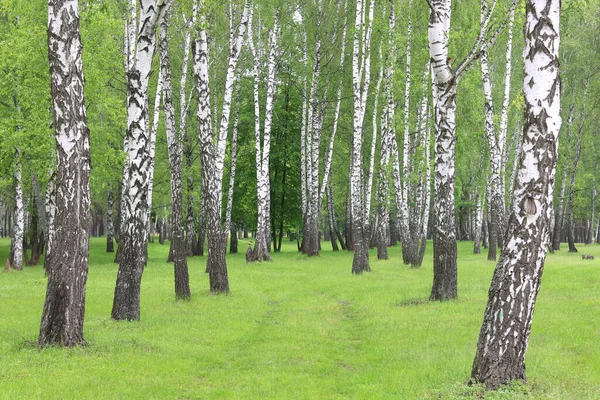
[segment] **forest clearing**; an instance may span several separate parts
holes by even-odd
[[[0,398],[141,398],[308,399],[367,398],[425,399],[480,398],[484,390],[467,386],[479,328],[494,264],[483,255],[473,255],[469,242],[459,242],[459,299],[448,302],[427,302],[432,278],[431,251],[426,252],[424,267],[415,270],[397,261],[373,261],[373,272],[359,277],[346,273],[351,253],[323,251],[320,257],[308,259],[296,252],[295,243],[285,242],[281,253],[261,264],[246,264],[242,254],[228,256],[233,295],[223,297],[209,294],[203,256],[190,261],[191,288],[196,294],[190,302],[173,301],[172,265],[165,263],[169,245],[151,244],[142,290],[142,319],[136,323],[118,323],[109,318],[117,268],[101,239],[92,239],[86,307],[86,347],[64,350],[52,347],[39,351],[35,345],[45,287],[42,267],[27,267],[22,274],[0,274],[0,347],[3,361],[0,365]],[[596,343],[598,335],[598,263],[564,251],[548,256],[544,284],[539,296],[527,364],[529,384],[489,393],[485,399],[596,399],[600,396],[600,352]],[[585,250],[600,259],[600,246],[584,246]],[[400,246],[389,248],[392,259],[401,260]],[[0,257],[6,257],[7,240],[1,240]]]

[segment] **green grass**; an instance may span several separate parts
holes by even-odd
[[[37,339],[46,281],[41,267],[26,268],[23,272],[0,273],[0,398],[89,399],[171,398],[284,399],[408,399],[412,398],[569,399],[600,399],[600,296],[599,292],[600,246],[580,246],[580,252],[595,254],[596,261],[582,261],[580,255],[564,251],[548,256],[542,286],[537,303],[527,360],[528,385],[514,385],[486,395],[481,387],[466,387],[494,265],[483,255],[472,255],[472,243],[459,243],[459,300],[442,303],[427,302],[432,280],[431,244],[422,269],[411,269],[401,263],[400,248],[390,248],[390,261],[378,261],[371,253],[372,272],[359,276],[351,276],[351,253],[332,253],[327,242],[319,258],[307,258],[295,252],[295,243],[286,243],[283,253],[273,255],[274,262],[246,265],[243,254],[228,256],[231,296],[210,296],[204,256],[189,259],[192,301],[175,302],[172,265],[165,262],[169,247],[151,243],[149,259],[142,281],[141,322],[112,322],[110,316],[117,266],[111,262],[114,255],[103,253],[105,239],[92,239],[86,309],[85,336],[90,345],[73,349],[48,348],[40,350],[30,343]],[[4,262],[10,241],[1,239],[0,261]]]

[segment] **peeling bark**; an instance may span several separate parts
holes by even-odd
[[[523,91],[526,105],[521,157],[507,233],[507,242],[498,262],[493,276],[472,371],[472,380],[483,383],[491,389],[515,380],[525,380],[525,355],[528,344],[536,298],[539,291],[549,237],[559,133],[561,124],[560,111],[560,85],[558,64],[560,0],[528,0],[526,7]]]
[[[90,160],[89,137],[84,99],[84,81],[82,67],[82,46],[80,41],[78,4],[77,0],[54,1],[50,0],[48,6],[48,42],[57,157],[56,180],[56,217],[54,221],[55,233],[53,239],[53,247],[46,262],[48,282],[38,341],[39,346],[51,345],[74,346],[86,343],[83,334],[86,283],[88,270],[90,209]]]
[[[133,1],[130,6],[131,18],[129,23],[134,33],[130,38],[129,45],[132,49],[129,54],[130,60],[127,71],[127,129],[126,133],[127,157],[125,168],[122,206],[121,239],[118,246],[122,247],[111,316],[114,320],[140,320],[140,291],[142,274],[146,259],[148,224],[148,197],[150,157],[150,139],[148,129],[148,115],[147,104],[149,75],[156,42],[154,33],[170,4],[170,0],[140,0],[139,5],[139,25],[135,22],[137,18],[136,5]]]

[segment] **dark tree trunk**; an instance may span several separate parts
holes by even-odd
[[[334,217],[335,219],[333,201],[332,187],[331,180],[327,186],[326,195],[327,199],[328,213],[328,221],[329,225],[330,237],[331,242],[333,251],[339,251],[336,239],[338,233],[334,224]]]
[[[50,345],[74,346],[85,343],[83,328],[85,308],[85,295],[88,267],[89,243],[90,197],[89,176],[90,170],[89,137],[84,103],[82,61],[82,47],[80,42],[78,4],[76,0],[57,2],[50,0],[48,7],[48,40],[52,96],[54,108],[54,123],[57,146],[56,206],[55,231],[52,250],[46,262],[48,282],[38,341],[39,346]]]
[[[228,277],[225,256],[226,258],[227,237],[226,233],[208,234],[208,243],[207,272],[209,273],[210,281],[210,291],[214,293],[229,293]]]
[[[114,233],[113,210],[114,206],[114,197],[113,193],[112,188],[109,188],[108,194],[107,209],[107,233],[106,237],[107,241],[106,252],[114,252],[114,241],[113,237]]]
[[[482,224],[482,242],[481,246],[485,249],[489,248],[488,243],[489,236],[488,223],[488,216],[485,212],[483,217]]]
[[[238,252],[238,241],[236,233],[236,226],[233,222],[231,225],[230,232],[230,254],[237,254]]]
[[[165,241],[165,225],[164,218],[161,217],[159,224],[159,243],[160,245],[164,245]]]

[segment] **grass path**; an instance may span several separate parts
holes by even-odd
[[[274,262],[246,265],[243,254],[228,256],[231,296],[210,296],[204,256],[189,259],[192,301],[175,302],[172,265],[165,262],[169,247],[151,243],[149,259],[142,282],[141,322],[113,322],[110,317],[117,266],[111,262],[114,255],[103,253],[104,239],[92,239],[86,310],[85,334],[89,347],[73,349],[39,349],[27,343],[36,340],[47,282],[41,267],[27,268],[23,271],[0,275],[0,398],[89,399],[171,398],[176,399],[342,399],[479,398],[482,389],[463,386],[468,379],[494,264],[486,261],[486,255],[472,256],[472,243],[459,243],[459,300],[442,303],[427,302],[432,280],[431,245],[422,268],[413,270],[401,263],[400,248],[390,248],[390,261],[377,261],[371,253],[372,272],[358,277],[351,275],[351,253],[332,253],[327,242],[319,258],[307,258],[295,252],[295,243],[286,243],[283,253],[273,255]],[[527,360],[529,384],[489,394],[485,398],[600,399],[600,245],[581,246],[579,251],[596,255],[596,261],[583,261],[580,255],[561,252],[548,257],[536,311]],[[5,260],[10,241],[0,239],[0,260]]]

